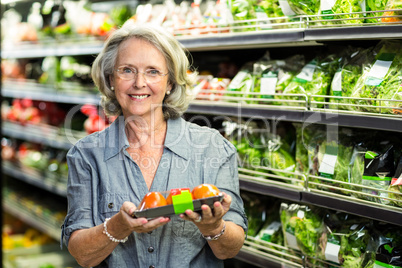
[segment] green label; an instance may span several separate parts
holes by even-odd
[[[377,260],[375,262],[375,266],[373,267],[378,268],[382,267],[385,268],[401,268],[400,266],[396,266],[384,263]]]
[[[385,177],[369,176],[365,176],[365,174],[362,178],[364,179],[362,180],[366,180],[381,181],[391,181],[392,179],[392,177]]]
[[[182,193],[175,195],[172,196],[172,201],[175,213],[175,214],[179,214],[184,213],[187,209],[194,210],[193,202],[191,193],[187,190],[183,191],[180,192]]]

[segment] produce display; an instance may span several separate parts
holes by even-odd
[[[92,37],[100,39],[106,38],[111,32],[127,22],[134,23],[152,22],[166,28],[170,32],[179,36],[186,35],[195,35],[266,30],[282,28],[305,27],[295,16],[310,16],[310,18],[300,17],[310,23],[318,20],[317,25],[353,25],[367,23],[400,23],[400,11],[391,11],[401,9],[400,0],[344,0],[330,1],[308,0],[299,1],[291,0],[284,1],[272,0],[230,0],[208,1],[204,3],[200,0],[186,1],[179,3],[169,0],[159,4],[136,4],[126,3],[112,4],[107,8],[99,8],[96,4],[83,1],[69,1],[57,2],[48,0],[43,3],[34,3],[26,19],[11,8],[5,12],[2,21],[3,25],[16,25],[17,31],[4,28],[4,41],[7,47],[20,42],[40,42],[52,38],[63,41],[70,37]],[[386,12],[377,12],[383,10],[391,10]]]
[[[280,215],[282,229],[285,245],[289,248],[294,250],[294,254],[300,253],[304,255],[307,263],[308,267],[343,267],[348,268],[363,267],[367,268],[376,267],[400,267],[401,251],[401,227],[370,220],[355,216],[347,213],[328,210],[319,208],[314,206],[310,206],[293,203],[282,202],[280,209],[277,213]]]

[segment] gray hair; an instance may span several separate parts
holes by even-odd
[[[188,74],[190,64],[187,56],[187,52],[179,42],[163,28],[149,24],[134,25],[133,23],[125,23],[121,28],[114,31],[106,41],[102,50],[96,58],[93,64],[91,73],[93,81],[101,93],[101,104],[107,116],[118,115],[122,114],[121,107],[117,100],[114,92],[111,88],[109,77],[113,74],[120,44],[124,41],[130,38],[138,38],[146,41],[155,46],[165,57],[169,74],[168,83],[172,84],[171,94],[164,97],[163,104],[163,113],[165,119],[174,119],[180,117],[187,109],[192,98],[190,88],[194,85],[196,73]]]

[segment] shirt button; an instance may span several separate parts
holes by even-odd
[[[149,247],[148,250],[149,254],[150,253],[154,252],[154,248],[153,247]]]
[[[154,265],[150,265],[149,268],[155,268],[155,266]]]
[[[113,203],[109,203],[108,206],[109,209],[111,209],[115,206],[114,205]]]

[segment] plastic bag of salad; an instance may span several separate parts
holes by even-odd
[[[262,163],[263,167],[268,167],[276,170],[271,171],[276,175],[286,177],[293,177],[293,174],[291,174],[295,171],[296,165],[294,156],[291,154],[289,145],[278,135],[270,134],[267,142],[267,146],[263,154]],[[283,170],[284,171],[292,172],[292,173],[281,172]],[[280,169],[281,171],[276,171]]]
[[[371,220],[340,212],[334,213],[332,212],[327,214],[324,220],[326,226],[322,241],[323,241],[322,253],[323,259],[338,266],[346,268],[365,267],[372,267],[374,260],[374,253],[369,249],[372,242],[372,236],[371,234],[372,224]]]
[[[381,11],[385,10],[388,0],[366,0],[366,11],[370,11],[367,13],[366,14],[366,18],[365,23],[376,23],[381,22],[381,18],[374,18],[376,17],[380,17],[384,15],[384,12],[374,12],[377,11]]]
[[[384,11],[383,18],[381,18],[381,22],[391,23],[393,24],[398,23],[402,23],[402,0],[389,0],[386,5],[385,10],[389,10],[385,12]]]
[[[374,48],[359,49],[351,53],[346,59],[340,67],[335,73],[331,83],[330,91],[329,95],[340,98],[331,98],[329,103],[333,103],[329,107],[333,109],[350,110],[355,110],[355,105],[346,97],[352,97],[353,89],[363,72],[365,66],[369,64],[373,61],[374,57],[373,53],[370,51]]]
[[[395,171],[394,162],[394,146],[391,144],[384,144],[384,151],[378,151],[370,150],[365,153],[364,158],[364,170],[362,180],[362,185],[365,186],[362,191],[363,193],[367,193],[374,196],[365,196],[365,199],[378,203],[389,204],[388,195],[386,191],[389,187],[393,176]]]
[[[247,103],[244,97],[248,96],[248,93],[251,92],[253,85],[253,81],[252,72],[253,62],[249,62],[243,65],[239,71],[230,82],[227,88],[227,92],[224,97],[230,102]]]
[[[299,250],[308,257],[315,258],[319,257],[319,252],[322,252],[321,248],[322,244],[320,240],[324,231],[325,226],[323,221],[324,211],[326,210],[316,207],[311,207],[306,205],[302,205],[294,203],[290,204],[282,203],[280,210],[281,222],[285,245],[290,248],[295,250]]]
[[[255,7],[258,1],[254,0],[232,0],[228,1],[233,18],[234,22],[233,27],[233,31],[235,32],[256,31],[255,24],[255,20],[256,18]]]
[[[388,194],[391,199],[390,203],[396,206],[401,207],[402,207],[402,156],[401,156],[397,165],[395,173],[391,181],[391,183],[388,190],[392,192]]]
[[[305,64],[304,55],[294,55],[282,60],[270,60],[265,57],[255,63],[253,72],[254,82],[253,92],[261,94],[252,97],[263,99],[257,102],[261,104],[282,105],[284,102],[289,103],[289,98],[277,94],[283,93],[286,87],[292,80]],[[301,98],[296,96],[292,97],[297,101],[293,103],[296,106],[304,106],[305,104],[301,102],[296,102]],[[275,99],[279,101],[268,101],[267,99],[271,100]]]
[[[356,105],[358,105],[357,109],[364,112],[383,113],[393,113],[392,109],[386,106],[387,102],[384,100],[390,100],[399,90],[400,86],[402,83],[402,42],[398,40],[381,40],[372,51],[374,58],[373,62],[365,66],[362,74],[356,83],[351,96],[354,98],[351,102]]]
[[[332,79],[335,72],[339,67],[340,57],[334,54],[331,54],[325,57],[318,56],[305,65],[301,70],[292,80],[285,89],[283,93],[290,94],[306,94],[317,95],[312,98],[313,101],[318,102],[313,104],[313,105],[320,108],[324,107],[322,103],[325,99],[325,95],[328,95]]]
[[[366,0],[336,0],[336,1],[332,8],[332,12],[335,14],[333,18],[340,21],[335,22],[335,24],[351,24],[358,25],[364,23],[365,13],[360,13],[366,11]]]
[[[266,146],[266,142],[269,131],[263,127],[259,126],[255,121],[244,121],[242,122],[224,122],[227,128],[230,123],[231,134],[227,130],[226,135],[228,139],[237,149],[238,155],[239,166],[247,168],[256,169],[261,166],[262,159]]]
[[[374,227],[372,233],[373,240],[373,244],[372,248],[375,255],[375,261],[374,267],[377,268],[402,268],[402,227],[382,222],[374,222]]]

